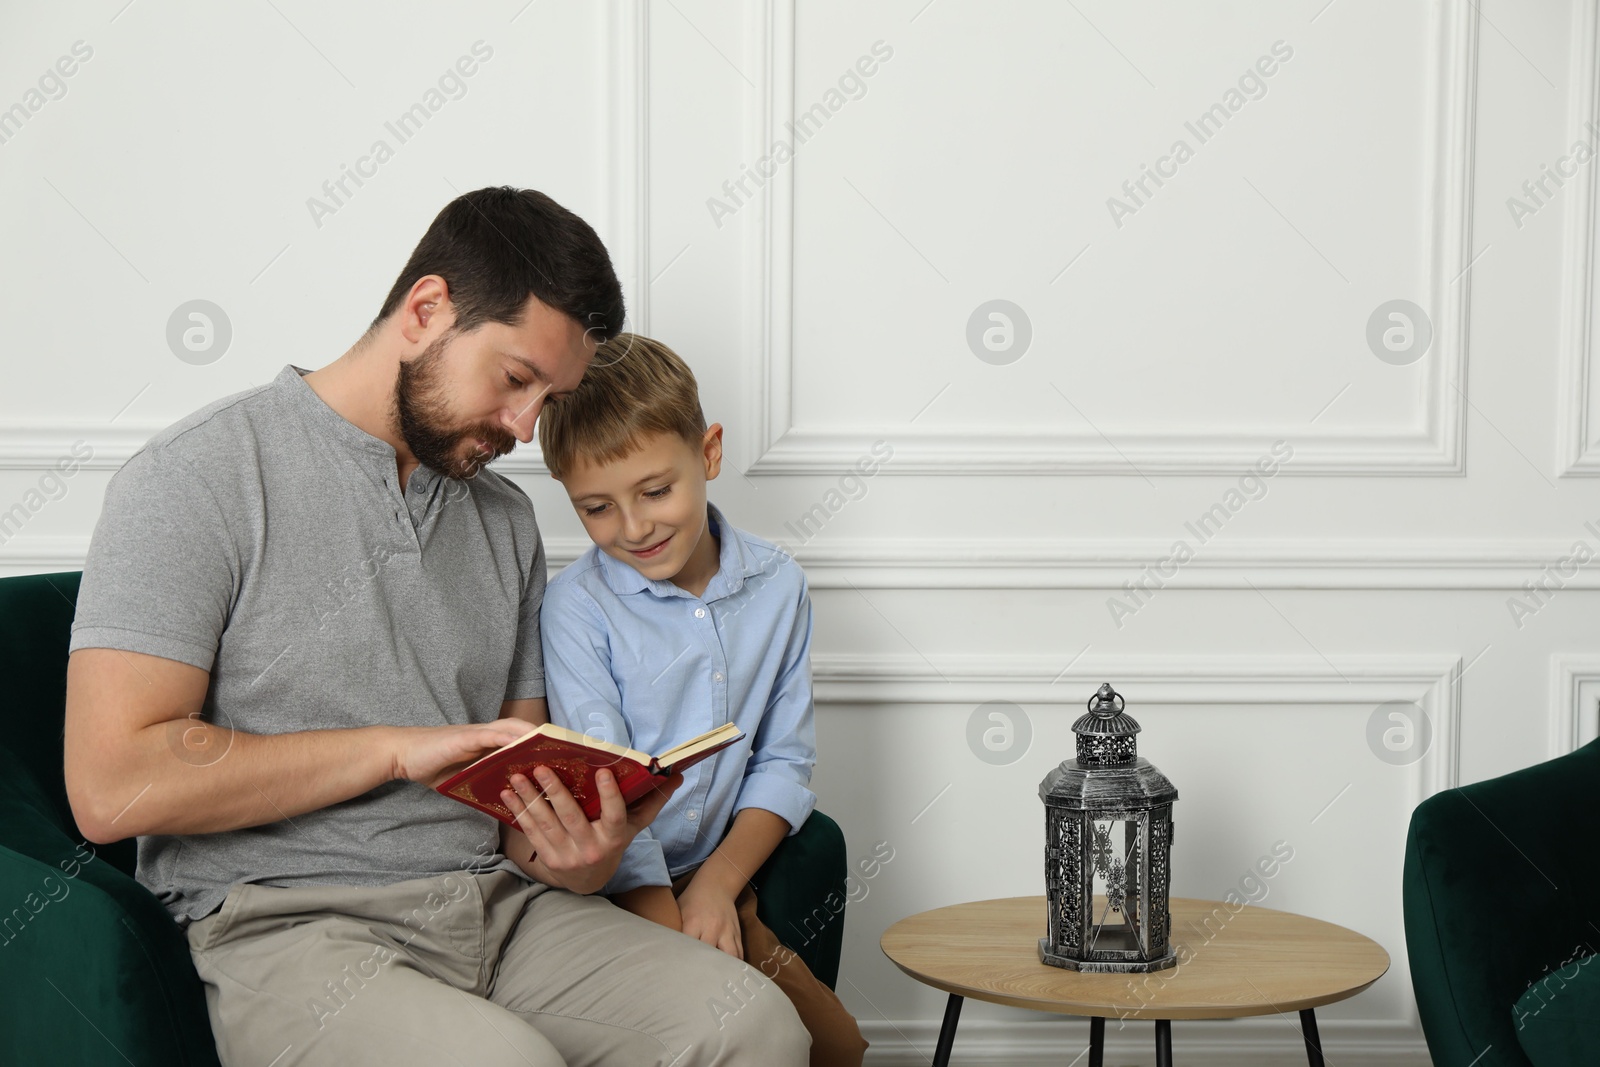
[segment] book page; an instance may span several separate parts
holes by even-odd
[[[502,746],[469,764],[466,770],[526,743],[535,736],[559,740],[632,760],[648,767],[651,760],[651,755],[587,735],[554,724],[546,723],[530,729],[528,733],[515,741]]]
[[[726,724],[672,748],[656,757],[658,763],[663,767],[668,767],[699,752],[742,736],[742,732],[732,722]]]

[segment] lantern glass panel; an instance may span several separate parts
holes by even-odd
[[[1120,958],[1130,953],[1135,959],[1143,955],[1140,933],[1141,882],[1139,866],[1141,857],[1140,840],[1144,817],[1140,814],[1092,820],[1087,867],[1092,872],[1094,909],[1091,921],[1089,952],[1093,955]]]

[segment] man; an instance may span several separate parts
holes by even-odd
[[[577,387],[596,345],[622,329],[623,298],[605,249],[590,227],[539,192],[491,187],[456,198],[431,224],[365,335],[337,361],[312,374],[288,365],[271,384],[215,402],[159,433],[113,477],[88,555],[70,649],[65,740],[66,787],[79,827],[97,843],[139,836],[138,876],[184,927],[202,982],[223,1064],[696,1064],[805,1062],[807,1038],[787,1000],[740,963],[588,896],[609,879],[632,837],[652,819],[677,782],[629,811],[603,778],[604,814],[591,823],[547,770],[519,788],[524,835],[436,793],[428,786],[546,718],[538,620],[546,566],[531,503],[515,485],[481,466],[530,438],[542,404]]]

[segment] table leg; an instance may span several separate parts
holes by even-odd
[[[1091,1037],[1088,1067],[1103,1067],[1105,1026],[1106,1022],[1105,1018],[1099,1017],[1091,1017]]]
[[[948,1067],[955,1034],[963,1002],[963,997],[951,993],[948,1000],[933,1060],[933,1067]]]
[[[1324,1058],[1315,1016],[1314,1009],[1305,1009],[1300,1011],[1303,1033],[1307,1050],[1309,1067],[1324,1067]]]
[[[1155,1020],[1156,1049],[1156,1067],[1172,1067],[1171,1034],[1171,1025],[1170,1020]]]

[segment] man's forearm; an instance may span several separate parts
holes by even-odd
[[[384,725],[271,734],[248,734],[201,718],[210,682],[207,673],[187,663],[111,649],[86,648],[69,656],[63,745],[65,786],[74,818],[89,840],[104,843],[139,835],[216,833],[278,822],[343,802],[399,778],[429,786],[480,755],[523,737],[529,726],[517,719],[425,727]]]
[[[233,731],[194,719],[146,727],[132,735],[131,743],[116,759],[120,795],[112,796],[102,787],[98,808],[82,827],[92,840],[108,842],[138,835],[213,833],[278,822],[364,794],[394,777],[394,755],[386,736],[391,728],[380,726],[261,735]]]

